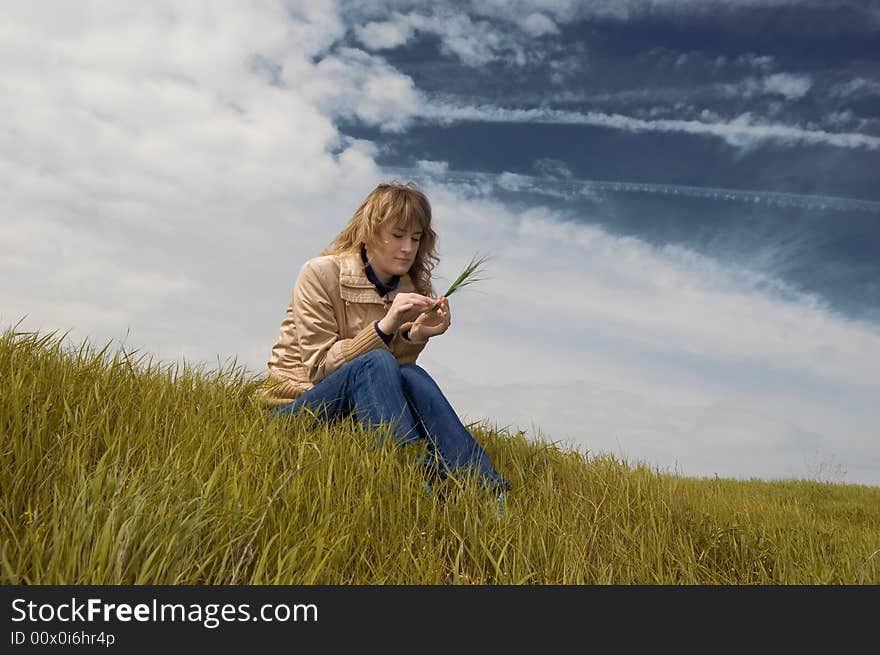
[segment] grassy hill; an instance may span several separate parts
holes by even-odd
[[[446,480],[426,494],[421,472],[412,464],[417,450],[374,445],[380,434],[363,432],[352,420],[312,427],[305,417],[270,418],[253,397],[258,380],[233,364],[228,370],[157,364],[147,355],[82,344],[73,348],[54,333],[42,335],[7,329],[0,338],[0,535],[0,581],[11,584],[880,584],[880,488],[801,480],[767,482],[685,478],[605,456],[565,450],[482,424],[468,426],[513,486],[502,516],[492,498],[470,481]]]

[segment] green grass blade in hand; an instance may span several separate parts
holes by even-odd
[[[480,277],[484,267],[485,263],[489,260],[488,256],[475,255],[459,276],[453,282],[443,296],[448,297],[459,289],[463,287],[485,279],[484,277]],[[440,307],[439,303],[421,313],[430,313]]]

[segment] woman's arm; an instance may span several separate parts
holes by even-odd
[[[413,323],[408,322],[403,324],[397,332],[389,347],[392,353],[400,365],[410,364],[415,363],[427,343],[427,340],[418,340],[412,337],[411,330]]]

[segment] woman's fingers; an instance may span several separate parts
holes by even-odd
[[[413,294],[403,294],[407,301],[412,302],[411,306],[419,306],[423,308],[426,308],[434,304],[434,300],[420,294],[411,293]]]

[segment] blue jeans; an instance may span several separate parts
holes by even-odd
[[[352,414],[366,430],[391,423],[395,439],[400,446],[425,440],[428,450],[425,464],[441,477],[456,471],[478,474],[482,483],[493,490],[501,491],[509,488],[509,483],[493,467],[488,456],[464,426],[436,383],[426,371],[416,364],[400,365],[388,350],[376,349],[358,357],[332,373],[294,401],[270,411],[277,415],[297,414],[306,405],[321,420],[331,420]]]

